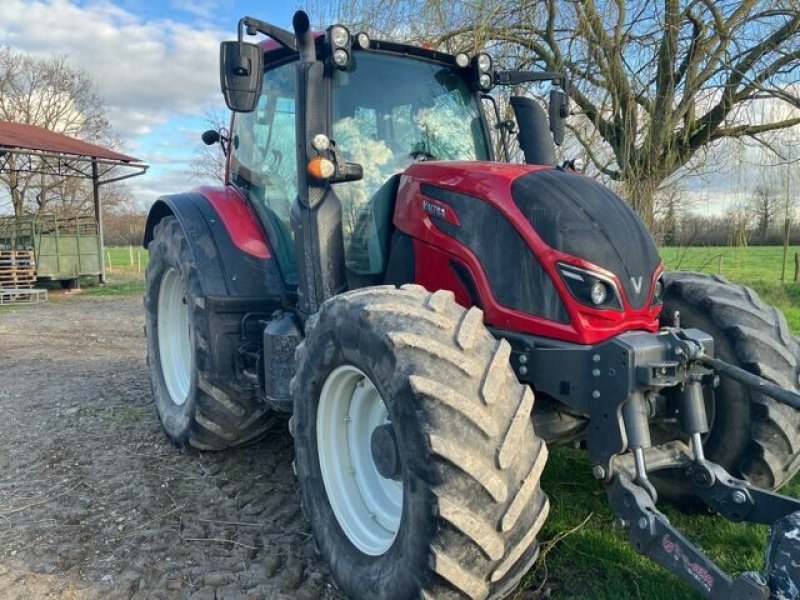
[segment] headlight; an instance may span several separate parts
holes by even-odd
[[[356,35],[356,41],[359,47],[364,50],[368,49],[370,45],[370,39],[367,33],[361,32]]]
[[[339,67],[344,67],[348,64],[349,58],[347,51],[341,48],[337,48],[333,53],[333,62]]]
[[[492,66],[492,62],[491,57],[487,54],[479,54],[477,57],[477,61],[478,67],[481,72],[488,72]]]
[[[584,305],[600,309],[622,310],[621,297],[614,281],[604,275],[563,263],[558,263],[558,268],[564,282],[575,299]]]
[[[653,293],[653,297],[652,301],[651,306],[659,305],[663,303],[663,290],[664,286],[661,278],[659,277],[655,284]]]
[[[606,302],[609,296],[608,289],[604,282],[597,280],[590,286],[590,299],[595,306],[601,306]]]
[[[484,73],[479,76],[479,83],[482,89],[488,90],[491,86],[492,81],[490,75]]]
[[[346,46],[349,41],[350,37],[349,31],[345,27],[341,25],[335,25],[330,28],[330,38],[334,46],[338,47],[342,47]]]
[[[458,67],[462,68],[466,68],[469,64],[469,57],[465,54],[461,53],[455,56],[455,61]]]

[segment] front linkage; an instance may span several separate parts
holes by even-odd
[[[606,484],[609,501],[617,523],[624,527],[636,550],[683,579],[709,598],[731,600],[782,597],[769,587],[773,580],[790,577],[784,573],[795,547],[800,550],[800,501],[762,489],[731,476],[723,467],[705,459],[701,436],[709,430],[703,387],[716,387],[720,376],[728,377],[780,402],[800,409],[800,396],[744,370],[714,358],[714,339],[698,329],[682,329],[677,322],[675,327],[665,328],[658,333],[636,332],[624,334],[597,346],[582,346],[503,331],[496,332],[509,340],[514,348],[512,362],[521,380],[535,383],[537,391],[560,401],[572,410],[588,416],[586,439],[594,476]],[[678,474],[710,509],[732,520],[773,525],[765,570],[768,581],[757,573],[746,573],[732,577],[677,530],[656,507],[657,493],[647,473],[665,469]],[[651,441],[650,420],[659,402],[666,402],[668,414],[677,415],[681,433],[691,442],[674,441],[654,446]],[[775,584],[794,589],[791,581]]]

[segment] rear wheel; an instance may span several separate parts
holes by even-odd
[[[295,408],[292,425],[296,449],[296,469],[305,509],[321,552],[341,589],[351,598],[500,598],[512,591],[538,555],[536,536],[548,513],[548,500],[538,485],[548,451],[531,426],[532,391],[518,382],[509,366],[510,345],[493,338],[483,325],[481,310],[459,308],[450,292],[429,293],[417,286],[368,288],[347,293],[326,302],[318,315],[308,321],[306,339],[298,350],[298,370],[292,385]]]
[[[175,444],[181,447],[189,445],[202,450],[217,450],[254,441],[260,437],[273,421],[273,415],[266,408],[252,387],[216,375],[211,368],[208,315],[193,258],[181,226],[175,217],[166,217],[156,225],[149,249],[150,261],[147,268],[145,300],[147,349],[156,410],[167,437]]]
[[[731,283],[720,277],[688,272],[665,273],[664,314],[667,321],[677,309],[683,327],[695,327],[712,335],[715,341],[715,354],[719,358],[794,391],[800,391],[798,384],[800,349],[797,339],[791,334],[785,319],[778,310],[765,304],[752,289]],[[711,460],[720,464],[735,476],[767,489],[776,490],[788,481],[800,468],[800,414],[794,409],[723,377],[717,390],[707,389],[707,405],[711,427],[704,440],[705,455]],[[673,480],[661,486],[666,496],[680,504],[692,506],[695,502],[687,487]]]

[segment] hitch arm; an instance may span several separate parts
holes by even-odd
[[[730,378],[740,383],[793,408],[800,410],[800,395],[790,391],[745,370],[704,354],[700,354],[696,359],[700,364],[713,369],[719,374]]]
[[[612,509],[627,531],[628,536],[637,551],[671,572],[712,600],[768,600],[770,593],[768,587],[746,573],[732,577],[724,571],[673,526],[669,522],[665,515],[658,511],[649,495],[640,487],[631,481],[627,474],[621,472],[614,477],[608,488],[608,496]]]
[[[689,464],[686,468],[686,474],[698,496],[711,508],[732,521],[743,521],[768,525],[772,526],[776,521],[800,510],[800,500],[772,492],[749,484],[733,477],[722,466],[706,461]]]

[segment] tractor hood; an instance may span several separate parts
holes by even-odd
[[[630,306],[635,309],[643,309],[650,295],[650,289],[654,273],[661,261],[653,239],[640,219],[628,205],[609,189],[592,179],[576,173],[557,169],[539,169],[517,177],[511,184],[511,194],[514,202],[542,240],[550,247],[564,253],[590,262],[616,275],[623,286]]]
[[[451,289],[462,304],[482,306],[486,322],[494,327],[581,343],[596,343],[628,330],[657,331],[661,305],[650,302],[661,262],[653,240],[635,213],[614,193],[588,177],[554,167],[473,161],[429,161],[412,164],[402,175],[397,193],[393,224],[397,230],[414,241],[412,266],[414,281],[431,289]],[[588,290],[573,288],[562,265],[596,272],[599,279],[614,280],[622,302],[595,306],[590,298],[577,297]],[[577,276],[582,285],[591,280]]]

